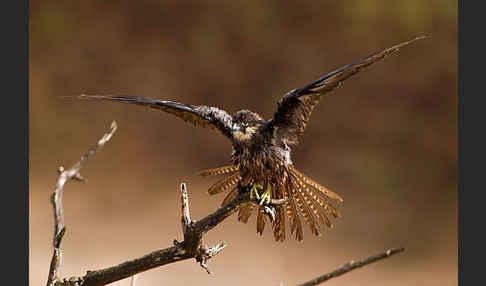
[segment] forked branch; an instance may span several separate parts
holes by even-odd
[[[56,285],[60,280],[60,272],[62,255],[62,251],[60,247],[61,242],[66,230],[64,223],[64,217],[62,203],[62,194],[64,186],[68,180],[73,179],[79,181],[84,181],[84,179],[79,172],[85,163],[102,147],[108,142],[116,131],[117,125],[115,121],[113,121],[109,129],[97,143],[94,147],[90,149],[87,153],[83,155],[79,161],[66,171],[62,166],[58,168],[59,175],[54,193],[52,195],[51,200],[54,211],[54,233],[53,244],[54,250],[47,281],[47,286]]]
[[[88,271],[84,277],[80,278],[81,283],[78,285],[87,286],[96,286],[108,284],[160,266],[180,261],[194,258],[209,274],[210,272],[207,266],[207,261],[221,252],[227,245],[226,241],[214,246],[207,246],[202,244],[202,238],[208,231],[212,229],[236,211],[241,204],[250,201],[249,193],[241,193],[232,201],[226,205],[218,209],[213,213],[197,221],[190,219],[189,202],[186,184],[181,185],[181,205],[182,212],[181,221],[184,239],[182,242],[175,240],[173,242],[174,246],[164,249],[155,251],[140,258],[134,259],[115,266],[100,270],[94,271]],[[274,201],[275,206],[282,202]]]
[[[228,204],[218,209],[213,213],[197,221],[191,219],[190,214],[188,192],[185,184],[181,183],[181,206],[182,212],[181,221],[184,240],[180,242],[174,239],[173,246],[160,250],[155,251],[144,256],[114,266],[99,270],[89,271],[82,277],[72,277],[64,280],[60,276],[62,254],[61,247],[61,242],[66,231],[64,223],[62,200],[62,194],[65,183],[71,179],[83,182],[84,178],[78,173],[88,159],[96,153],[110,139],[117,129],[116,122],[113,122],[108,130],[92,149],[91,149],[73,166],[66,171],[63,167],[59,167],[59,177],[52,198],[52,203],[54,211],[54,221],[55,227],[53,243],[54,250],[47,281],[47,286],[101,286],[130,277],[132,277],[131,285],[135,285],[135,279],[137,274],[163,265],[194,258],[209,274],[210,272],[207,266],[207,261],[217,255],[227,246],[226,241],[214,246],[207,246],[202,244],[202,236],[236,211],[240,205],[251,200],[248,192],[242,191]],[[351,262],[332,272],[300,285],[308,286],[319,284],[329,279],[343,274],[347,272],[403,251],[403,249],[394,249],[358,262]],[[273,216],[275,207],[286,203],[285,200],[272,200],[265,210],[266,214]],[[253,200],[256,204],[258,201]]]
[[[59,168],[59,177],[52,198],[52,203],[54,211],[54,237],[53,242],[54,250],[46,286],[68,286],[81,285],[85,286],[104,285],[132,276],[138,273],[170,263],[193,258],[210,274],[206,261],[218,254],[227,244],[223,242],[215,246],[206,246],[201,244],[203,235],[236,211],[239,205],[250,200],[248,193],[239,194],[232,202],[198,221],[191,220],[190,216],[187,189],[185,184],[181,184],[182,222],[184,241],[180,242],[174,239],[174,246],[153,252],[144,256],[109,268],[87,272],[85,276],[66,279],[60,278],[62,252],[61,247],[61,242],[66,230],[64,222],[62,196],[64,185],[71,179],[83,181],[80,171],[88,159],[92,157],[110,139],[117,129],[116,122],[113,122],[108,130],[92,149],[88,151],[74,166],[66,170],[62,167]],[[274,206],[283,202],[275,201]]]

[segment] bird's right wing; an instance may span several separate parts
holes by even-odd
[[[86,100],[95,100],[119,102],[130,103],[148,107],[160,110],[169,113],[197,126],[217,130],[229,138],[231,138],[232,117],[225,111],[215,107],[200,105],[202,106],[191,105],[175,102],[131,96],[94,95],[83,95],[78,96],[79,99]]]
[[[298,136],[302,134],[313,110],[320,100],[322,96],[331,92],[345,80],[359,72],[361,69],[379,61],[389,55],[394,53],[402,47],[425,37],[419,37],[409,41],[398,44],[370,55],[355,62],[342,67],[310,83],[304,87],[299,89],[294,89],[283,96],[278,104],[278,108],[272,120],[268,122],[264,130],[273,131],[275,128],[279,137],[285,139],[288,144],[296,144]]]

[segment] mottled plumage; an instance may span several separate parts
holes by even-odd
[[[292,146],[297,144],[299,136],[303,133],[313,110],[322,96],[334,90],[340,83],[358,72],[363,68],[372,64],[395,52],[400,48],[421,38],[417,38],[410,41],[399,44],[366,57],[354,63],[345,66],[324,76],[300,89],[295,89],[285,94],[279,102],[277,110],[272,119],[266,121],[259,115],[248,110],[241,110],[231,116],[223,110],[214,107],[190,105],[181,103],[129,96],[99,96],[81,95],[81,99],[93,99],[132,103],[158,109],[172,114],[198,126],[217,130],[230,139],[233,146],[232,165],[203,171],[199,174],[205,176],[222,175],[223,177],[209,188],[208,192],[212,195],[225,191],[229,191],[222,204],[227,204],[241,191],[249,190],[249,186],[260,185],[266,189],[270,186],[272,199],[287,199],[287,204],[277,208],[273,228],[274,236],[277,241],[284,241],[286,232],[286,216],[290,224],[290,231],[300,242],[303,238],[301,216],[309,226],[314,235],[321,235],[321,225],[332,227],[330,217],[336,218],[341,215],[328,200],[343,201],[341,197],[295,169],[292,163],[290,154]],[[262,234],[268,217],[263,213],[263,207],[251,202],[242,205],[239,210],[238,219],[246,223],[256,208],[257,210],[257,232]]]

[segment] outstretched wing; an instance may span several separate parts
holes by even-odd
[[[215,107],[200,105],[202,106],[190,105],[176,102],[159,100],[132,96],[91,95],[86,95],[82,94],[78,98],[86,100],[96,100],[122,102],[135,104],[160,110],[169,113],[197,126],[217,130],[224,134],[227,137],[231,138],[232,117],[225,111]]]
[[[274,137],[281,138],[286,143],[290,145],[297,144],[297,139],[304,131],[311,114],[314,108],[318,103],[322,95],[324,95],[334,90],[340,83],[358,72],[363,68],[368,66],[399,50],[400,48],[424,37],[419,37],[414,39],[380,51],[361,59],[354,63],[349,64],[324,76],[302,88],[293,90],[284,95],[278,104],[278,108],[273,119],[268,122],[264,130],[271,131]]]

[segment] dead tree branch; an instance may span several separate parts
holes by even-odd
[[[189,201],[185,184],[181,184],[182,220],[182,225],[184,241],[180,242],[174,240],[174,246],[153,252],[142,257],[100,270],[88,271],[84,277],[72,277],[68,279],[61,279],[60,274],[62,253],[60,245],[66,230],[64,222],[62,199],[62,193],[64,186],[68,180],[73,179],[80,181],[85,180],[80,174],[80,170],[89,158],[93,156],[112,136],[118,127],[114,121],[108,131],[76,164],[69,169],[59,168],[59,177],[52,198],[52,202],[54,210],[54,221],[55,227],[53,244],[54,250],[46,286],[68,286],[81,285],[85,286],[104,285],[132,276],[138,273],[170,263],[193,258],[210,274],[206,261],[222,251],[227,244],[223,242],[215,246],[208,246],[202,245],[202,236],[237,210],[239,205],[250,200],[248,192],[240,193],[233,201],[198,221],[190,220]],[[280,200],[272,200],[270,206],[276,206],[286,202]]]
[[[191,220],[189,209],[189,203],[186,186],[183,182],[181,185],[181,192],[182,214],[181,219],[184,241],[180,242],[176,240],[173,241],[174,246],[162,250],[158,250],[144,256],[115,266],[100,270],[94,271],[88,271],[85,276],[79,279],[81,286],[96,286],[108,284],[160,266],[185,260],[194,258],[209,274],[210,272],[207,266],[207,260],[219,254],[227,245],[226,241],[214,246],[207,246],[202,244],[202,236],[236,211],[241,204],[250,201],[249,193],[241,193],[232,201],[226,205],[218,209],[213,213],[197,221]],[[274,206],[284,203],[276,200],[271,202]]]
[[[382,253],[372,256],[360,261],[352,261],[333,271],[329,273],[325,274],[307,282],[301,284],[298,286],[312,286],[317,285],[330,279],[344,274],[355,269],[362,267],[377,261],[387,258],[404,251],[404,248],[400,248],[396,249],[389,249]]]
[[[79,161],[66,171],[62,166],[58,168],[59,176],[54,193],[52,195],[51,200],[54,211],[54,225],[55,223],[53,243],[54,250],[47,281],[47,286],[53,285],[60,281],[60,272],[62,253],[60,245],[66,229],[64,223],[64,219],[62,203],[62,193],[64,186],[68,180],[73,179],[79,181],[83,181],[84,179],[79,172],[88,159],[89,159],[107,142],[111,139],[112,135],[116,132],[117,126],[116,122],[113,121],[109,129],[97,143],[94,147],[90,149],[87,153],[83,155]]]
[[[228,245],[225,241],[213,246],[202,245],[202,239],[205,233],[212,229],[236,211],[241,204],[249,202],[250,198],[249,192],[242,191],[228,204],[219,208],[213,213],[197,221],[190,219],[189,200],[186,185],[181,183],[181,207],[182,211],[181,222],[184,240],[180,242],[174,239],[173,246],[164,249],[155,251],[144,256],[108,268],[86,272],[83,277],[72,277],[68,279],[61,279],[60,274],[62,253],[60,245],[66,230],[64,223],[62,200],[63,187],[68,180],[73,179],[80,181],[85,179],[78,173],[87,160],[97,152],[110,139],[117,129],[116,122],[112,122],[109,131],[73,166],[65,171],[63,167],[59,167],[59,177],[52,198],[52,203],[54,211],[54,219],[55,229],[53,242],[54,250],[47,281],[47,286],[101,286],[130,277],[132,277],[131,285],[135,285],[136,274],[171,263],[194,258],[209,275],[210,271],[207,266],[207,261],[217,255]],[[350,262],[337,270],[300,285],[315,285],[352,270],[403,251],[403,249],[394,249],[358,262]],[[265,209],[265,213],[274,218],[274,208],[285,204],[286,200],[271,200],[270,204]],[[258,203],[256,199],[252,202]]]

